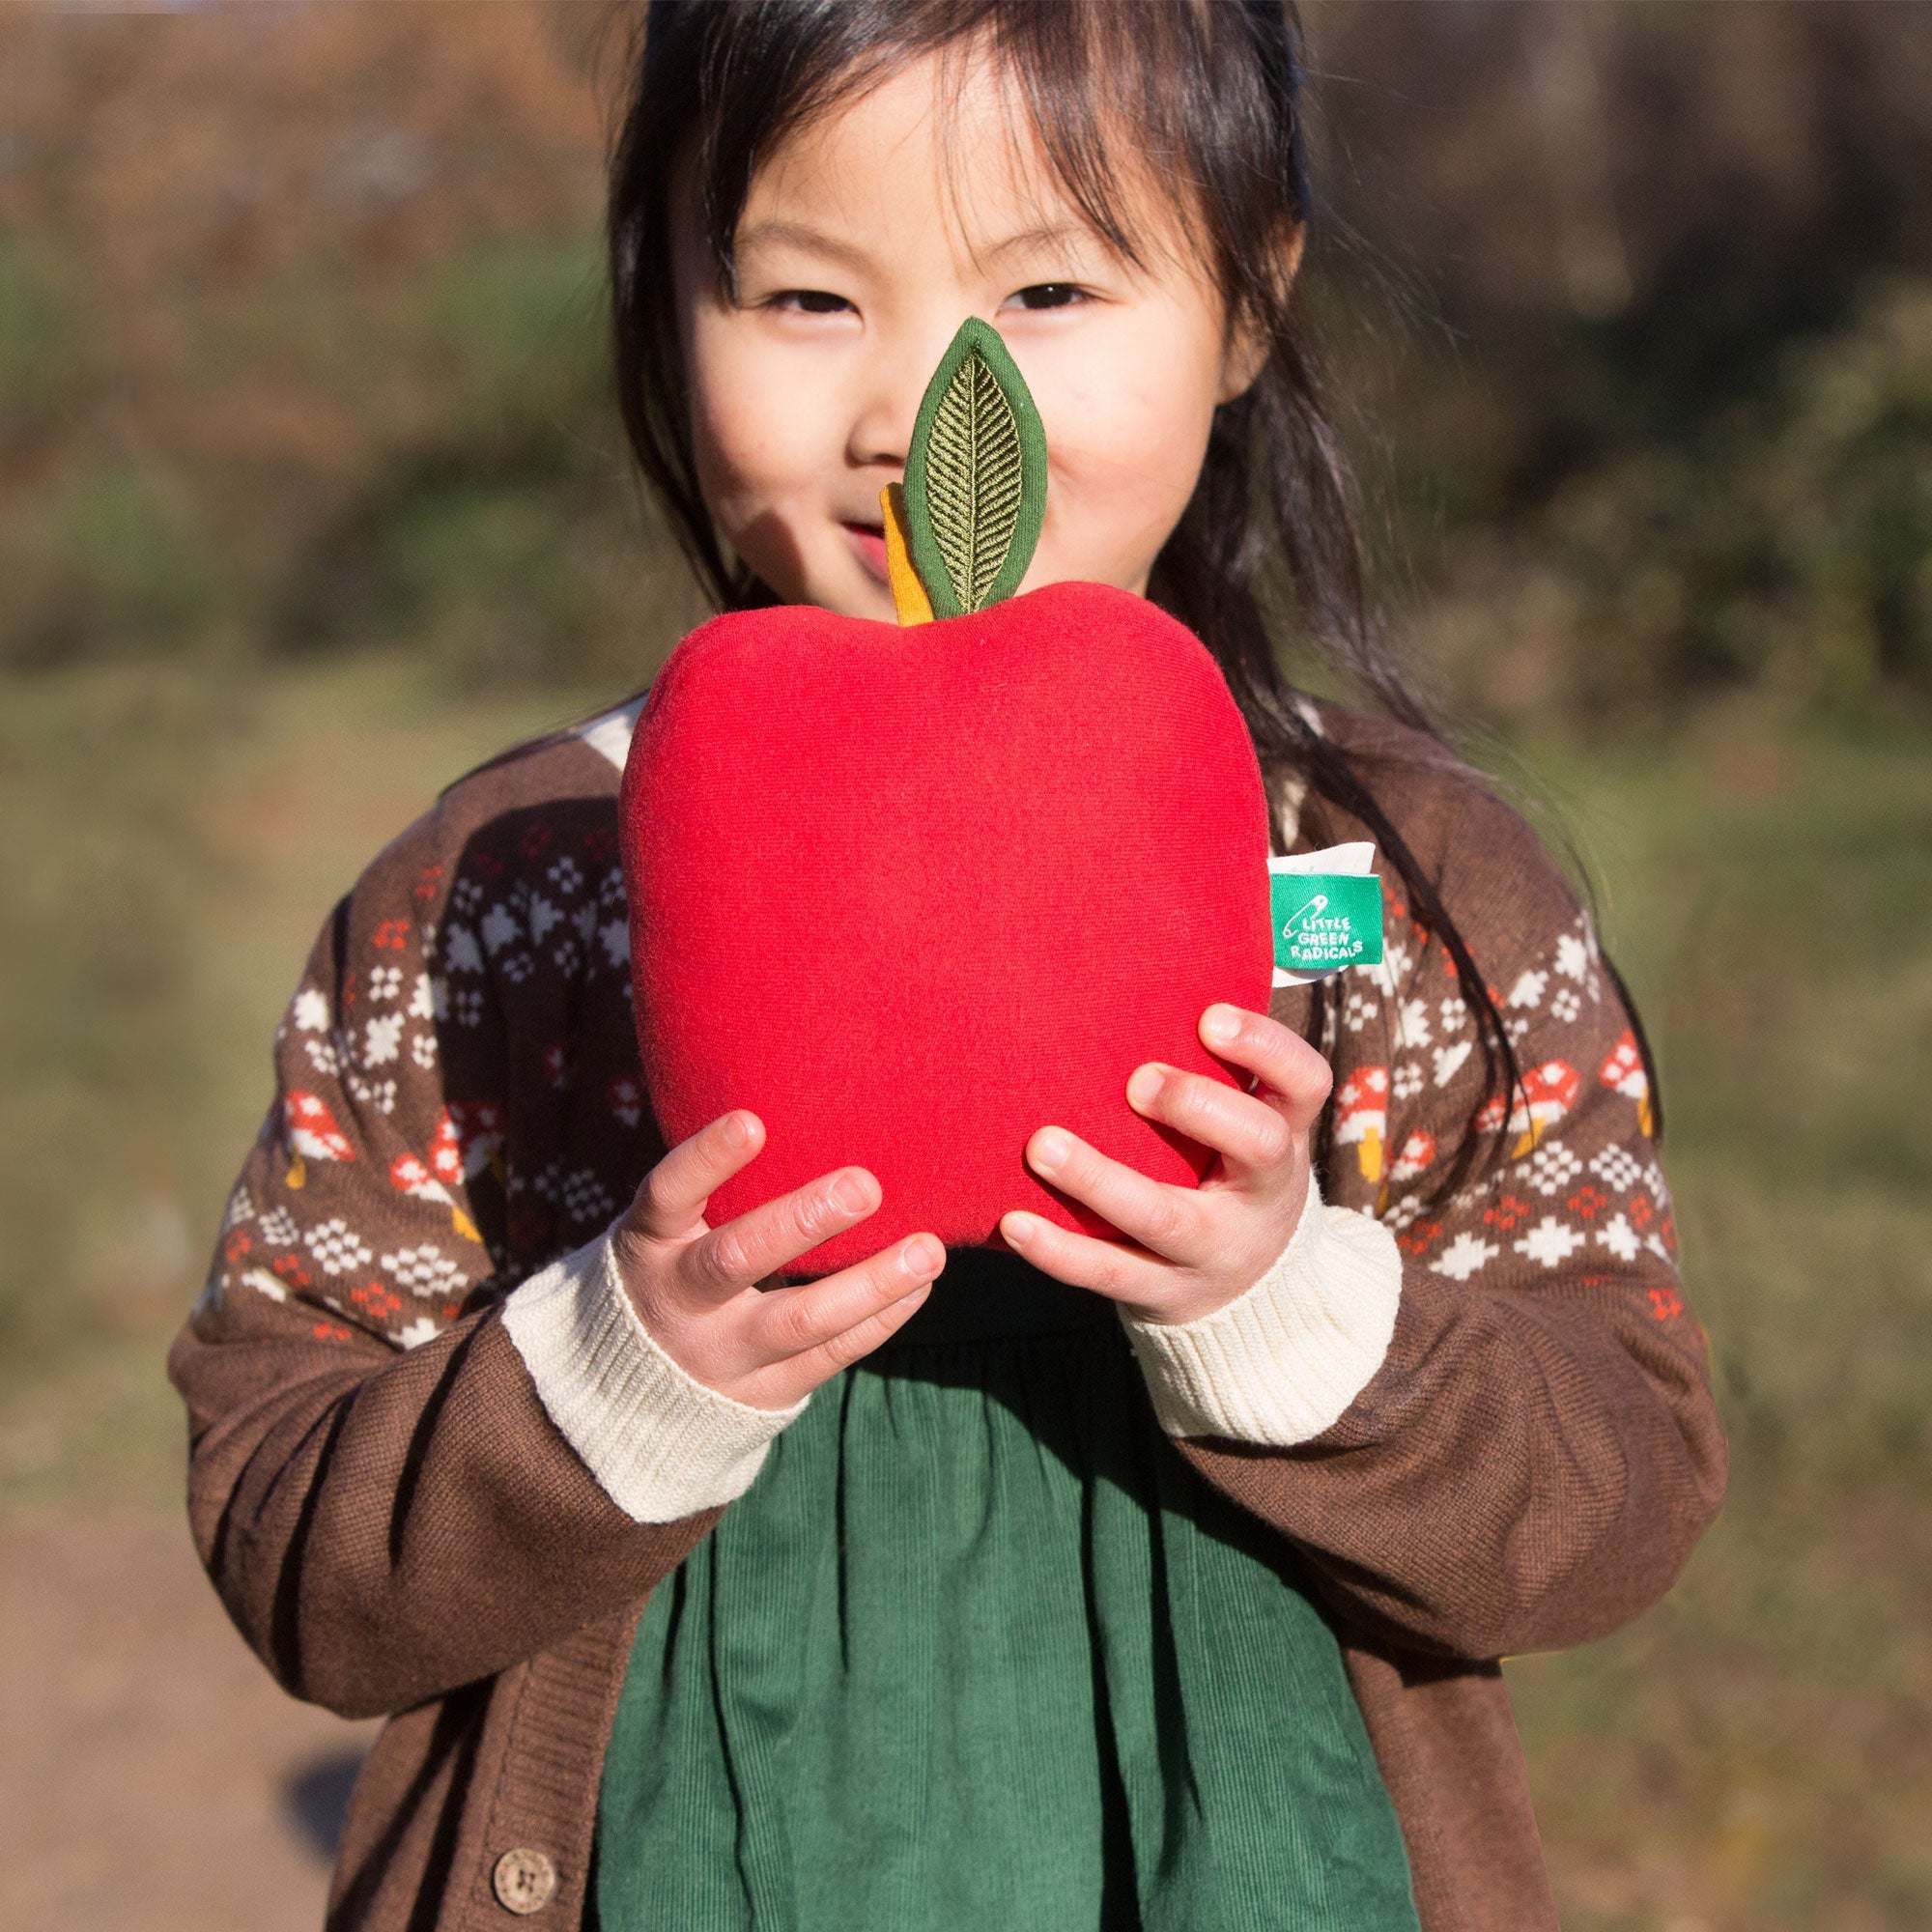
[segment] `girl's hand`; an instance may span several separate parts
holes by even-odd
[[[1284,1251],[1298,1223],[1309,1189],[1309,1133],[1333,1085],[1328,1063],[1297,1035],[1263,1014],[1217,1003],[1203,1013],[1199,1036],[1213,1054],[1259,1076],[1258,1091],[1248,1094],[1216,1080],[1153,1062],[1134,1069],[1126,1094],[1135,1110],[1214,1150],[1222,1158],[1197,1189],[1162,1183],[1104,1155],[1060,1126],[1041,1127],[1027,1144],[1028,1163],[1044,1180],[1111,1222],[1137,1246],[1093,1238],[1018,1209],[1002,1216],[1000,1233],[1021,1258],[1065,1283],[1108,1295],[1142,1319],[1179,1323],[1210,1314],[1251,1288]]]
[[[860,1167],[838,1170],[712,1230],[702,1216],[707,1197],[761,1151],[765,1130],[756,1116],[739,1109],[712,1122],[670,1151],[646,1176],[612,1234],[616,1266],[650,1335],[692,1378],[753,1407],[784,1409],[882,1343],[915,1313],[945,1263],[945,1249],[932,1234],[916,1234],[867,1261],[814,1281],[764,1291],[756,1285],[812,1247],[874,1213],[883,1196],[875,1177]]]

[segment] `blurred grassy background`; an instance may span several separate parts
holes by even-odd
[[[1321,5],[1309,10],[1325,105],[1319,164],[1335,205],[1309,281],[1369,487],[1385,593],[1432,683],[1496,759],[1533,775],[1601,881],[1606,930],[1658,1040],[1688,1279],[1712,1348],[1736,1460],[1727,1510],[1667,1603],[1609,1643],[1510,1666],[1566,1924],[1582,1932],[1932,1924],[1932,11],[1913,5]],[[600,341],[595,219],[611,14],[592,4],[398,4],[118,14],[15,6],[0,14],[0,1523],[113,1521],[179,1508],[180,1422],[158,1370],[267,1093],[269,1037],[315,927],[363,862],[451,777],[502,744],[640,683],[698,608],[626,477]]]

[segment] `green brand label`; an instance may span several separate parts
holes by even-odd
[[[1382,957],[1381,880],[1374,874],[1270,872],[1269,881],[1275,965],[1283,971],[1302,975],[1325,974],[1348,966],[1378,964]]]

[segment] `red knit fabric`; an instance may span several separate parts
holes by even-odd
[[[1270,982],[1265,796],[1248,735],[1215,664],[1192,633],[1139,596],[1090,583],[1059,583],[968,616],[907,629],[798,606],[725,615],[691,634],[660,672],[633,744],[620,805],[639,1045],[652,1107],[671,1145],[736,1105],[753,1109],[768,1128],[762,1153],[711,1199],[713,1226],[844,1163],[869,1168],[884,1189],[879,1212],[799,1261],[797,1274],[827,1273],[923,1228],[952,1246],[996,1244],[999,1214],[1024,1207],[1074,1227],[1092,1219],[1032,1177],[1022,1158],[1031,1132],[1055,1122],[1158,1179],[1190,1184],[1208,1165],[1207,1150],[1151,1126],[1124,1100],[1127,1075],[1148,1059],[1230,1077],[1198,1041],[1198,1017],[1216,999],[1264,1010]]]

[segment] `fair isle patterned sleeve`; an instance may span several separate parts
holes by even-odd
[[[256,1147],[226,1207],[223,1235],[204,1294],[203,1316],[251,1295],[308,1316],[314,1339],[347,1344],[355,1328],[406,1350],[429,1342],[460,1315],[468,1296],[497,1270],[469,1206],[472,1183],[502,1156],[503,1123],[499,1101],[443,1096],[436,1020],[448,1012],[448,980],[436,967],[434,924],[403,915],[368,921],[354,899],[343,902],[319,940],[276,1036],[277,1091]]]
[[[1324,1200],[1393,1236],[1401,1272],[1383,1354],[1344,1410],[1310,1439],[1285,1447],[1203,1436],[1177,1445],[1209,1479],[1296,1541],[1345,1614],[1393,1642],[1474,1660],[1587,1640],[1628,1620],[1668,1587],[1721,1496],[1725,1452],[1708,1384],[1705,1341],[1677,1276],[1673,1220],[1632,1017],[1603,958],[1591,919],[1523,820],[1441,762],[1378,726],[1364,748],[1387,758],[1380,788],[1404,805],[1397,818],[1488,977],[1523,1075],[1509,1102],[1486,1097],[1477,1029],[1442,940],[1415,919],[1387,868],[1384,962],[1345,974],[1324,1001],[1322,1045],[1336,1071]],[[1312,1022],[1306,989],[1284,989],[1275,1014],[1302,1031]],[[1456,1151],[1473,1128],[1484,1155],[1457,1180]]]
[[[228,1205],[211,1278],[169,1359],[190,1415],[190,1519],[204,1561],[237,1623],[289,1690],[352,1714],[394,1710],[484,1676],[644,1596],[707,1529],[717,1511],[690,1506],[673,1521],[643,1521],[610,1492],[562,1434],[503,1317],[519,1287],[574,1273],[589,1297],[610,1290],[595,1239],[660,1151],[641,1103],[628,1001],[628,940],[615,852],[615,767],[572,736],[514,753],[466,781],[377,859],[323,928],[275,1040],[276,1095]],[[553,1380],[575,1373],[565,1347],[551,1349]]]

